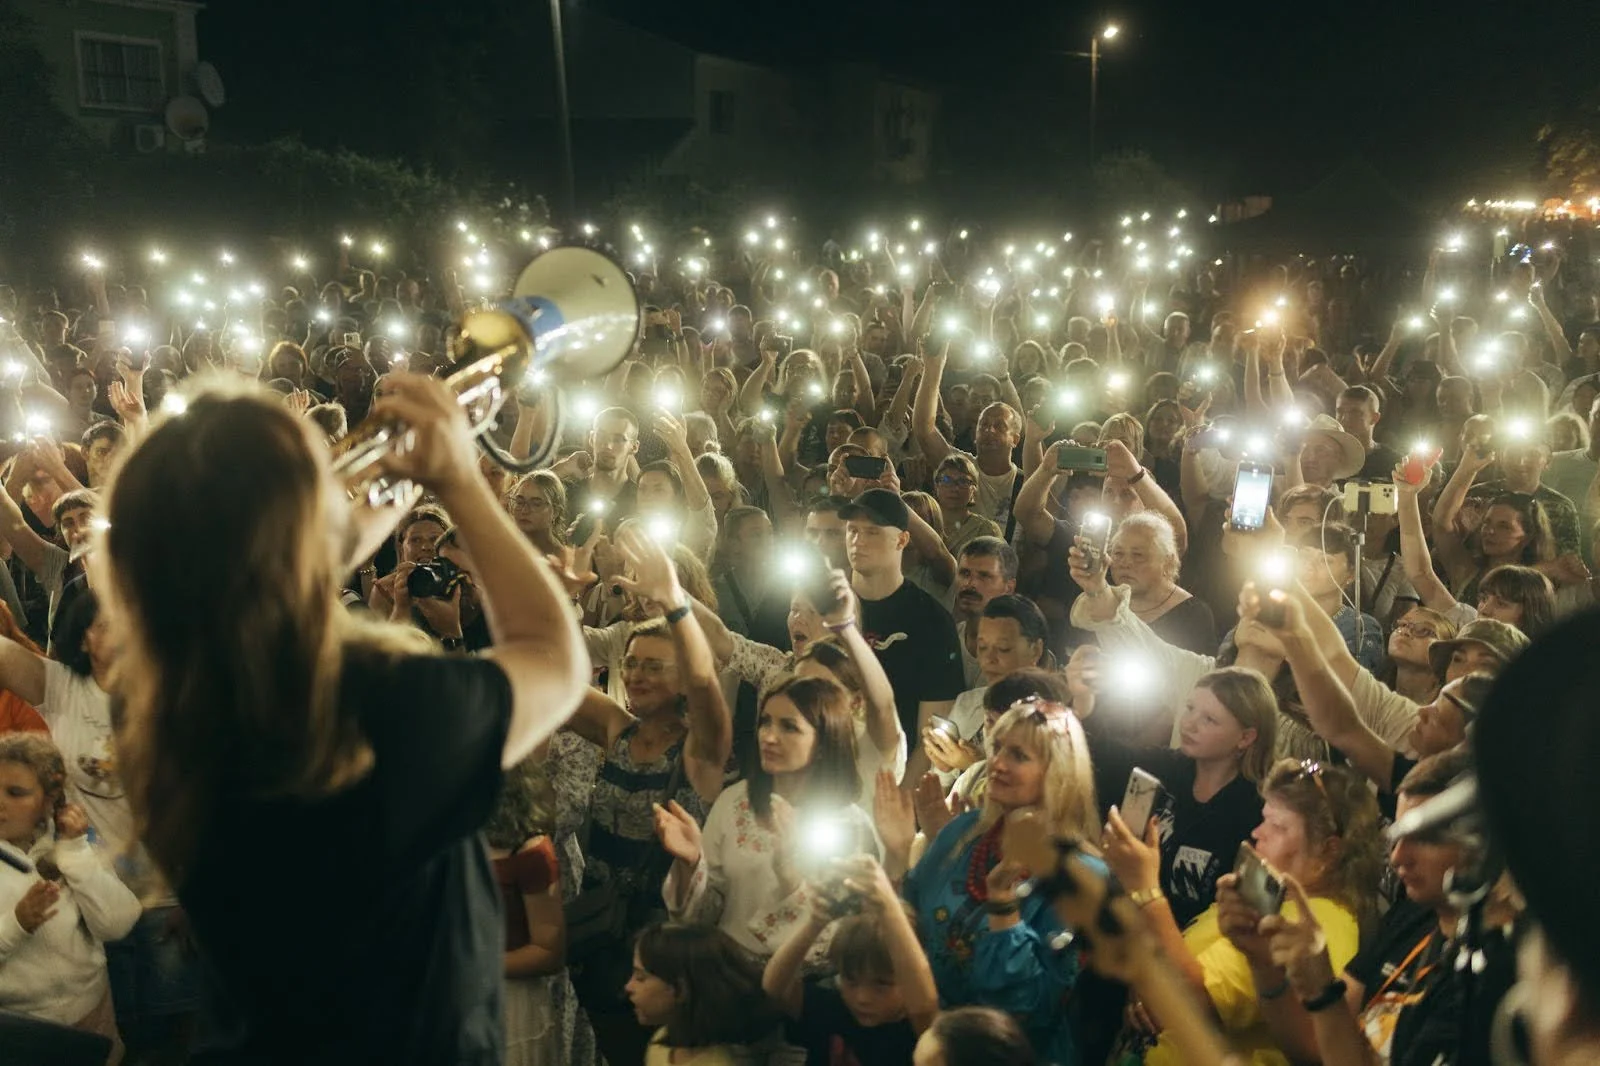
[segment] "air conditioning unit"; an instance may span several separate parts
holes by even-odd
[[[162,126],[154,124],[142,124],[135,127],[134,134],[134,142],[137,151],[141,153],[154,153],[164,149],[166,129]]]

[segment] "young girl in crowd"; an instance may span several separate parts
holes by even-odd
[[[625,994],[640,1025],[654,1031],[643,1059],[644,1066],[748,1066],[756,1060],[743,1046],[767,1034],[776,1018],[761,988],[761,971],[725,933],[709,927],[669,923],[649,926],[637,938]]]
[[[1258,672],[1235,667],[1218,669],[1202,676],[1193,686],[1178,722],[1180,741],[1178,748],[1131,748],[1095,734],[1092,718],[1099,689],[1110,682],[1108,664],[1096,646],[1084,646],[1075,652],[1067,672],[1074,713],[1084,720],[1102,802],[1122,797],[1135,767],[1159,779],[1165,800],[1155,810],[1149,824],[1129,827],[1143,840],[1159,839],[1160,885],[1180,930],[1214,903],[1216,880],[1232,867],[1238,847],[1261,822],[1262,802],[1258,789],[1274,757],[1278,706],[1268,683]]]
[[[82,807],[65,802],[66,771],[60,749],[37,733],[0,736],[0,1009],[102,1035],[113,1042],[112,1066],[121,1058],[102,942],[127,936],[142,912],[138,899],[120,881],[105,858],[88,840],[89,818]]]

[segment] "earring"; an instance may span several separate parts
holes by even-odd
[[[1531,1066],[1531,1045],[1525,1013],[1529,994],[1527,986],[1519,981],[1510,988],[1496,1007],[1491,1026],[1489,1045],[1491,1062],[1499,1066]]]

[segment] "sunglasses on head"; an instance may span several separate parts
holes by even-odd
[[[1298,772],[1312,780],[1326,805],[1331,819],[1333,823],[1335,835],[1342,837],[1343,833],[1338,811],[1331,798],[1323,779],[1324,766],[1318,761],[1305,758],[1299,765]]]

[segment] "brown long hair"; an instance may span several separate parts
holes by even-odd
[[[417,645],[378,629],[362,634],[339,603],[346,526],[326,471],[326,451],[310,426],[258,387],[215,379],[193,395],[185,412],[158,421],[125,458],[109,488],[102,590],[119,647],[110,687],[124,701],[118,737],[120,768],[142,840],[173,884],[181,888],[221,800],[284,797],[314,799],[340,792],[369,773],[374,756],[352,708],[337,698],[346,652],[388,656]],[[203,538],[174,536],[174,530],[205,530]]]
[[[814,677],[799,677],[791,674],[782,676],[761,695],[757,718],[773,698],[783,696],[789,700],[817,733],[811,761],[807,768],[805,788],[808,802],[828,806],[841,806],[857,802],[860,791],[853,720],[847,693],[838,682]],[[775,779],[756,762],[748,776],[748,793],[751,810],[762,824],[770,826]]]

